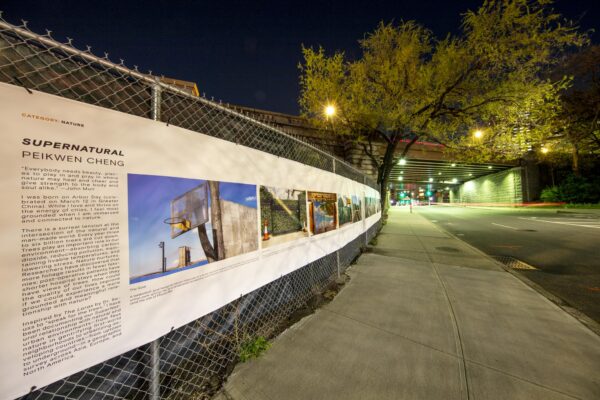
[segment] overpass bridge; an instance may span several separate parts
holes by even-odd
[[[404,160],[395,165],[390,176],[390,186],[391,198],[398,198],[405,194],[424,200],[455,202],[476,202],[517,204],[536,200],[539,196],[539,174],[537,166],[533,160],[523,160],[519,163],[468,163],[451,160],[446,157],[440,144],[424,142],[416,142],[411,146]],[[337,135],[333,132],[315,129],[303,117],[246,107],[232,106],[237,110],[265,123],[273,125],[289,134],[308,142],[350,163],[375,179],[377,175],[377,168],[362,146],[341,135]],[[385,142],[374,142],[371,149],[375,156],[383,156],[385,149]],[[401,155],[409,141],[405,140],[399,144],[396,155]]]

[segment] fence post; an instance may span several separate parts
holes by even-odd
[[[156,78],[156,83],[152,86],[151,109],[151,118],[156,121],[160,121],[161,111],[161,89],[158,78]]]
[[[150,372],[150,400],[160,400],[160,340],[157,339],[152,342],[150,347],[151,351],[151,357],[150,361],[151,365]],[[151,114],[152,119],[156,121],[160,120],[161,102],[161,88],[158,82],[158,77],[156,83],[152,88],[152,93]]]
[[[151,365],[150,388],[150,400],[160,400],[160,343],[159,338],[151,342]]]
[[[367,226],[366,225],[366,202],[366,198],[367,197],[363,196],[363,203],[364,214],[365,216],[363,220],[363,227]],[[364,243],[365,249],[368,245],[368,230],[365,230],[364,235]],[[363,183],[366,187],[367,183],[367,180],[366,175],[363,175]]]
[[[337,272],[337,277],[339,281],[340,275],[340,261],[339,250],[336,250],[336,254]]]

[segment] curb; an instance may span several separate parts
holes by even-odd
[[[582,215],[586,215],[595,216],[598,218],[600,218],[600,209],[599,212],[591,212],[590,210],[578,211],[573,211],[557,210],[556,213],[559,214],[567,214]]]
[[[456,236],[441,226],[435,224],[424,217],[420,216],[439,229],[453,238],[463,243],[484,257],[489,259],[501,267],[501,269],[510,274],[520,281],[523,284],[529,287],[558,307],[591,331],[598,336],[600,336],[600,324],[569,305],[566,301],[555,295],[549,292],[536,283],[532,281],[524,275],[517,272],[511,269],[484,252]]]
[[[590,318],[576,309],[572,307],[561,298],[547,291],[539,285],[528,278],[524,275],[517,272],[503,265],[504,270],[512,275],[526,285],[530,287],[567,313],[568,314],[595,334],[600,336],[600,324]]]

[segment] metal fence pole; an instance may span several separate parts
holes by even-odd
[[[365,248],[368,246],[368,229],[364,231],[364,244]],[[364,206],[363,204],[363,208],[365,211],[365,217],[364,219],[366,220],[366,197],[363,200]],[[363,176],[363,184],[366,185],[367,183],[367,177],[365,176]],[[363,230],[366,224],[366,222],[367,221],[363,222]]]
[[[150,388],[150,400],[160,400],[160,342],[158,338],[151,343],[151,365]]]
[[[150,381],[150,400],[160,400],[160,340],[157,339],[152,342],[150,347],[151,351],[151,357],[150,361],[151,365],[150,374],[151,372]],[[161,98],[161,88],[157,80],[157,84],[152,87],[152,92],[151,115],[152,119],[156,121],[160,120]],[[164,255],[163,257],[163,265],[164,263]],[[163,249],[163,255],[164,253],[164,247]]]

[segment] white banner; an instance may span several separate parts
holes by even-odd
[[[0,83],[1,183],[0,233],[2,240],[0,327],[1,364],[0,391],[7,399],[26,394],[32,386],[41,387],[153,340],[315,260],[332,253],[360,235],[380,219],[379,193],[367,186],[329,172],[181,128],[41,93],[30,94],[22,88]]]

